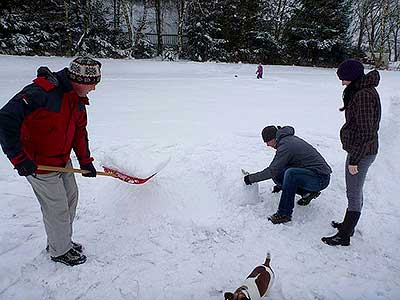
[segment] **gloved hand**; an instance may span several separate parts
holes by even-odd
[[[97,173],[95,168],[92,162],[89,163],[84,165],[81,165],[81,170],[87,170],[91,172],[83,174],[82,175],[82,176],[87,177],[96,177]]]
[[[249,179],[249,175],[246,175],[246,177],[245,175],[243,179],[246,185],[251,185],[252,184]]]
[[[15,168],[20,176],[26,176],[33,175],[37,169],[37,166],[34,161],[33,161],[29,158],[27,157],[19,163],[15,165]]]
[[[277,193],[281,191],[282,189],[280,186],[276,185],[275,185],[272,190],[272,193]]]

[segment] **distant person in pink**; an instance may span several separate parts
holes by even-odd
[[[262,79],[263,77],[263,68],[261,64],[259,64],[257,68],[256,75],[257,73],[257,79]]]

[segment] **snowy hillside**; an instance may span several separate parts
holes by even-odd
[[[329,225],[331,220],[341,220],[346,207],[343,169],[345,154],[341,149],[338,133],[344,117],[339,111],[342,88],[333,69],[307,68],[284,66],[266,66],[264,80],[255,80],[256,65],[178,63],[126,60],[103,60],[103,80],[91,95],[88,110],[91,149],[97,166],[108,163],[119,164],[134,174],[146,174],[170,157],[170,163],[154,178],[144,185],[129,185],[113,178],[99,177],[94,179],[77,176],[81,192],[74,229],[74,239],[84,244],[88,262],[73,268],[52,262],[45,251],[46,239],[39,205],[26,180],[18,175],[4,155],[0,155],[0,300],[37,299],[190,300],[223,299],[223,292],[235,290],[253,268],[264,261],[267,251],[272,253],[272,266],[276,273],[276,281],[270,293],[270,300],[336,299],[357,300],[400,299],[400,254],[397,248],[400,243],[399,217],[400,133],[400,72],[381,72],[381,83],[379,87],[383,110],[380,134],[380,154],[370,170],[365,188],[363,213],[350,247],[329,247],[320,241],[321,237],[335,232]],[[275,153],[263,144],[259,133],[263,127],[271,124],[295,126],[297,135],[309,141],[322,153],[333,169],[331,185],[307,207],[296,206],[291,223],[273,226],[266,218],[277,210],[279,195],[270,193],[272,181],[260,182],[257,186],[245,187],[240,168],[253,172],[266,168]],[[53,70],[62,69],[70,60],[65,58],[52,58],[0,56],[0,107],[35,76],[37,67],[47,65]]]

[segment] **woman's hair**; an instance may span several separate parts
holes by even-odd
[[[343,107],[339,108],[339,111],[345,111],[348,107],[351,101],[354,97],[354,96],[359,89],[357,84],[361,78],[358,79],[353,81],[344,89],[342,97],[343,101]]]

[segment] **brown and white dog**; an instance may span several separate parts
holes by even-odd
[[[264,264],[257,266],[250,274],[243,283],[234,293],[228,292],[224,293],[225,300],[259,300],[264,297],[265,297],[272,285],[275,277],[274,273],[270,265],[271,255],[268,253]]]

